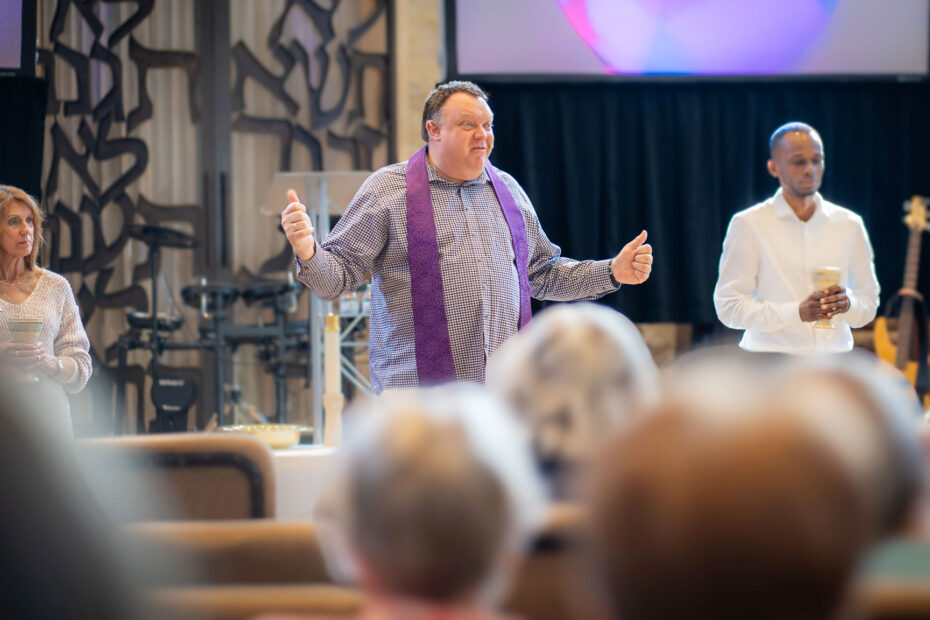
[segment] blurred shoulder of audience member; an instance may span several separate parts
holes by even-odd
[[[71,442],[49,433],[37,418],[42,412],[36,410],[34,393],[19,384],[10,384],[0,377],[0,428],[0,506],[0,534],[2,538],[0,560],[0,617],[58,620],[84,618],[121,620],[143,617],[134,597],[141,583],[132,578],[129,564],[116,543],[112,526],[93,500],[84,480],[78,473]]]
[[[778,380],[775,391],[779,398],[802,413],[804,419],[840,457],[854,475],[870,522],[870,535],[877,539],[891,535],[909,533],[927,534],[926,495],[927,457],[921,442],[921,428],[926,426],[914,389],[899,372],[873,355],[862,352],[837,356],[822,356],[798,359],[789,364]]]
[[[579,467],[588,460],[608,431],[624,426],[637,410],[653,402],[656,395],[658,372],[644,340],[633,323],[621,314],[609,308],[591,303],[558,305],[544,310],[523,330],[504,344],[490,359],[487,371],[487,385],[507,401],[528,427],[532,437],[534,452],[555,496],[563,498],[571,494],[571,483]]]
[[[682,391],[609,443],[592,472],[591,537],[586,554],[596,583],[601,586],[599,599],[605,617],[644,620],[690,619],[743,620],[829,619],[849,603],[848,590],[863,544],[863,522],[855,485],[845,466],[798,415],[768,403],[760,388],[754,409],[740,413],[749,400],[715,416],[697,394],[685,399]],[[736,373],[728,379],[735,381],[760,375]],[[727,383],[727,377],[718,377],[718,388]]]
[[[532,534],[542,522],[544,497],[523,430],[504,407],[477,385],[451,385],[433,389],[393,391],[354,407],[347,418],[350,423],[338,468],[314,511],[328,567],[337,577],[356,582],[366,592],[368,602],[362,616],[385,618],[451,617],[474,618],[490,617]]]

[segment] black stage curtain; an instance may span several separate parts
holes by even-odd
[[[48,86],[47,80],[24,76],[0,77],[0,183],[20,187],[32,196],[40,197],[45,127],[45,117]]]
[[[825,142],[826,172],[821,191],[825,198],[856,211],[864,218],[876,255],[876,268],[885,301],[902,285],[907,230],[902,223],[902,202],[913,194],[930,195],[930,82],[728,83],[549,84],[486,84],[495,116],[494,164],[514,175],[532,198],[545,231],[567,256],[581,259],[610,257],[643,228],[648,229],[656,260],[653,277],[643,286],[626,288],[604,300],[639,322],[717,323],[712,299],[722,241],[732,213],[771,196],[778,183],[766,173],[769,134],[780,124],[793,120],[807,121],[819,130]],[[930,294],[930,251],[923,253],[919,289]]]

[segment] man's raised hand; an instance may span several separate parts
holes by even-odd
[[[651,245],[645,243],[647,236],[647,231],[643,230],[639,235],[627,244],[614,259],[611,265],[613,276],[616,281],[623,284],[639,284],[647,280],[651,274],[653,258]]]
[[[309,260],[316,253],[316,242],[313,235],[315,230],[305,207],[300,201],[294,189],[288,189],[287,194],[288,204],[281,214],[281,224],[287,238],[293,249],[296,256],[302,260]]]

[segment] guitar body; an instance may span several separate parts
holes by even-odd
[[[897,323],[897,339],[896,344],[891,341],[887,317],[878,318],[875,323],[874,340],[876,354],[896,367],[910,382],[924,398],[926,406],[930,392],[927,385],[927,368],[926,313],[922,298],[916,290],[922,234],[928,227],[927,208],[930,201],[914,195],[905,206],[906,215],[904,221],[909,230],[903,285],[899,293],[889,301],[889,309],[900,299],[900,312]],[[915,303],[918,307],[919,319],[915,319]],[[922,322],[918,327],[916,320]]]
[[[893,365],[897,356],[897,347],[891,340],[887,317],[880,317],[875,320],[874,329],[874,345],[876,355],[882,359]],[[916,382],[918,369],[918,365],[916,361],[908,361],[903,368],[898,369],[905,375],[913,386]]]

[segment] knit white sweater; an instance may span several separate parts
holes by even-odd
[[[89,353],[89,341],[82,323],[71,285],[64,277],[43,268],[33,291],[24,302],[16,304],[0,299],[0,343],[12,340],[7,321],[14,318],[40,318],[43,322],[39,342],[49,354],[62,358],[68,357],[74,361],[76,370],[69,376],[47,378],[42,372],[36,372],[43,382],[35,385],[48,386],[60,393],[67,413],[67,400],[63,392],[76,393],[83,389],[91,375],[92,365]]]

